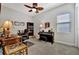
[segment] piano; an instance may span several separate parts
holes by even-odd
[[[38,39],[40,40],[47,41],[45,42],[50,42],[52,45],[54,42],[54,32],[40,32],[38,33],[40,38]]]

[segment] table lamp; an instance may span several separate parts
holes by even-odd
[[[5,21],[3,24],[3,33],[5,37],[9,37],[10,35],[10,30],[12,26],[12,21]]]

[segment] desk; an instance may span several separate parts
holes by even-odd
[[[7,45],[14,44],[18,42],[22,42],[21,38],[17,36],[13,37],[4,38],[6,37],[0,37],[1,46],[2,45]]]
[[[15,48],[11,49],[9,45],[5,46],[4,51],[5,49],[5,55],[24,55],[28,54],[28,50],[26,45],[22,43],[22,44],[16,46]]]
[[[8,37],[10,38],[0,37],[0,40],[3,51],[3,54],[5,54],[5,46],[14,44],[22,42],[20,39],[20,37],[19,39],[16,35],[15,37]]]
[[[0,37],[0,44],[3,45],[4,37]]]

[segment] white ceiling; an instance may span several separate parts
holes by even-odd
[[[3,3],[2,5],[6,7],[11,8],[15,10],[19,11],[26,14],[30,16],[33,16],[41,13],[46,11],[50,9],[58,6],[62,4],[63,3],[38,3],[38,5],[44,7],[44,10],[39,12],[39,13],[36,14],[35,12],[28,12],[28,10],[31,10],[23,5],[25,4],[28,5],[30,5],[31,7],[32,3]]]

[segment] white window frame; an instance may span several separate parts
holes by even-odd
[[[64,13],[60,14],[57,16],[57,25],[56,24],[57,28],[57,32],[66,33],[72,32],[71,31],[71,14],[69,13]],[[65,32],[61,31],[58,31],[58,24],[68,24],[69,22],[69,31],[67,32],[63,31]],[[64,19],[65,18],[67,14],[69,15],[68,18],[69,16],[69,21],[65,21],[65,22],[61,20],[62,19]],[[58,19],[59,16],[60,18],[60,19]],[[64,16],[63,18],[61,17]],[[59,20],[60,20],[59,22],[58,20]]]

